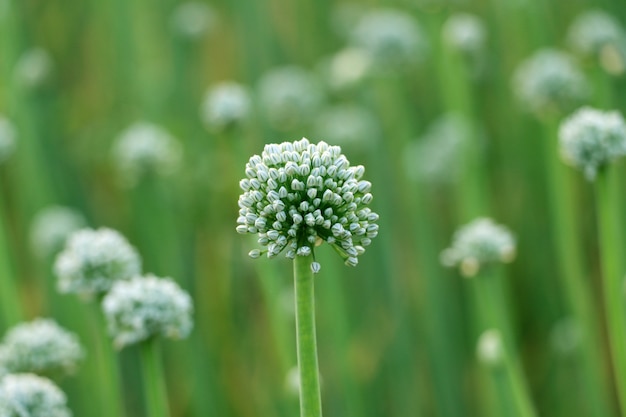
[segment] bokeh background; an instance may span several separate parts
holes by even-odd
[[[316,279],[317,325],[324,410],[327,416],[500,416],[484,367],[476,357],[476,342],[482,329],[475,323],[470,281],[439,261],[456,228],[478,216],[488,216],[512,230],[518,243],[516,260],[504,269],[500,297],[508,311],[516,355],[540,416],[596,416],[587,406],[588,383],[577,356],[584,336],[574,318],[557,265],[545,160],[546,140],[556,149],[557,139],[548,125],[583,103],[622,111],[626,105],[623,44],[597,56],[580,56],[568,34],[575,19],[582,13],[597,8],[626,25],[626,4],[617,0],[461,0],[455,1],[221,0],[186,2],[171,0],[0,0],[0,112],[14,127],[16,148],[0,166],[0,279],[16,286],[21,317],[0,317],[0,335],[18,320],[49,316],[78,334],[88,353],[76,375],[59,380],[75,416],[100,416],[99,349],[88,302],[57,293],[52,268],[55,250],[38,251],[33,219],[46,207],[71,207],[92,227],[107,226],[121,231],[143,256],[144,271],[174,278],[195,300],[195,328],[189,339],[163,343],[172,416],[295,416],[299,411],[290,371],[296,365],[291,264],[287,259],[250,259],[247,255],[257,242],[235,232],[239,186],[248,157],[261,152],[264,144],[308,138],[340,145],[351,164],[364,164],[374,197],[372,208],[380,214],[380,234],[352,269],[324,245],[317,251],[323,269]],[[567,52],[586,79],[589,94],[565,108],[533,110],[517,98],[514,76],[517,67],[537,50],[549,47]],[[592,186],[581,174],[570,169],[576,196],[570,203],[582,241],[587,295],[600,319],[602,315]],[[173,148],[114,151],[119,135],[138,121],[159,126],[177,142]],[[119,353],[128,416],[145,416],[137,351],[131,347]],[[225,81],[238,83],[249,100],[206,104],[209,90]],[[605,382],[610,385],[609,363],[602,320],[597,321]],[[463,13],[476,17],[469,28],[451,29],[450,18]],[[387,13],[388,20],[363,23],[373,13]],[[612,390],[608,391],[610,410],[616,405]]]

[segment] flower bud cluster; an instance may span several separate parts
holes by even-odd
[[[626,34],[618,20],[608,13],[601,10],[590,10],[578,16],[572,23],[568,32],[568,42],[574,51],[584,56],[592,56],[599,55],[606,46],[622,46],[626,39]]]
[[[598,170],[613,160],[626,154],[626,122],[618,111],[605,112],[588,107],[583,107],[563,121],[559,129],[559,141],[561,155],[565,162],[577,168],[581,169],[589,180],[594,180]]]
[[[462,274],[467,277],[475,276],[483,265],[499,262],[511,262],[515,256],[516,244],[513,236],[505,227],[495,224],[490,218],[479,218],[458,229],[453,237],[452,246],[442,252],[442,263],[447,266],[459,266]]]
[[[361,179],[364,173],[364,166],[351,167],[339,146],[331,146],[324,142],[313,144],[304,138],[298,141],[266,145],[261,156],[256,155],[250,158],[245,170],[246,178],[239,183],[244,192],[239,199],[239,212],[237,231],[241,233],[258,234],[258,243],[267,248],[263,250],[256,249],[250,252],[250,256],[258,257],[265,252],[270,259],[286,250],[286,256],[291,259],[300,256],[314,255],[314,247],[326,241],[341,255],[347,265],[355,266],[358,262],[357,258],[378,234],[378,215],[368,207],[372,199],[370,182]],[[313,261],[312,268],[316,273],[321,266]]]
[[[63,249],[67,239],[72,233],[86,226],[86,221],[82,214],[69,207],[59,206],[56,205],[47,207],[38,212],[33,220],[31,227],[30,234],[31,245],[36,255],[42,258],[55,254]]]
[[[359,20],[352,32],[350,37],[352,45],[362,49],[368,53],[375,69],[385,72],[401,70],[424,61],[428,49],[428,45],[424,31],[414,18],[409,14],[395,9],[377,9],[364,14]]]
[[[579,105],[588,95],[588,86],[583,74],[568,54],[557,50],[543,48],[522,62],[515,72],[513,80],[513,88],[519,100],[532,112],[538,115],[545,113],[560,113],[565,112]]]
[[[201,108],[201,116],[204,123],[209,129],[220,131],[232,126],[238,125],[244,122],[250,115],[252,104],[250,94],[247,89],[243,86],[234,82],[223,82],[210,88],[206,93]]]
[[[89,297],[104,293],[109,290],[115,281],[122,280],[127,280],[141,272],[141,259],[136,251],[119,232],[106,228],[95,230],[86,228],[79,230],[70,236],[63,251],[57,256],[54,269],[58,279],[58,290],[63,293],[76,293]]]
[[[193,326],[191,315],[193,309],[191,297],[169,278],[160,278],[149,274],[145,276],[137,276],[128,281],[117,281],[102,301],[102,308],[108,324],[109,332],[113,336],[115,345],[119,348],[140,342],[149,338],[159,336],[175,339],[185,338],[190,332]]]
[[[37,319],[31,322],[18,324],[9,330],[0,344],[0,366],[10,373],[32,373],[48,375],[69,374],[75,370],[79,361],[84,357],[84,352],[75,334],[71,333],[60,326],[52,319]]]
[[[24,373],[26,374],[12,374],[0,379],[0,416],[7,417],[71,417],[73,413],[68,409],[66,395],[53,383],[49,379],[32,374]]]

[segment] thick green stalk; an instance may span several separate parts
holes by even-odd
[[[518,359],[514,357],[511,338],[511,327],[506,306],[503,301],[505,295],[498,280],[503,278],[495,268],[483,270],[478,276],[474,277],[475,283],[475,297],[484,330],[495,329],[499,331],[502,336],[502,365],[506,374],[506,380],[509,393],[506,399],[501,399],[503,404],[509,401],[513,402],[516,417],[537,417],[536,412],[532,403],[530,394]],[[493,378],[498,378],[497,372],[501,372],[495,368]]]
[[[568,175],[568,168],[561,162],[557,152],[557,128],[556,121],[549,121],[544,126],[545,137],[543,139],[547,181],[547,192],[549,199],[550,221],[557,258],[557,268],[571,312],[581,327],[583,334],[579,360],[582,376],[580,383],[584,385],[585,400],[593,414],[608,416],[612,415],[609,404],[607,381],[603,371],[605,367],[601,345],[602,335],[600,321],[593,304],[592,289],[586,279],[586,268],[583,262],[582,243],[578,227],[575,195],[571,179]]]
[[[20,305],[20,298],[18,289],[14,280],[15,276],[12,266],[11,254],[9,252],[10,246],[8,242],[8,237],[5,231],[5,220],[3,216],[3,202],[0,200],[0,310],[1,318],[0,323],[8,327],[17,324],[23,317]]]
[[[624,263],[622,259],[624,247],[623,232],[619,207],[619,182],[617,166],[606,166],[596,180],[596,195],[599,241],[602,276],[602,284],[605,310],[616,390],[622,417],[626,415],[626,323],[624,293]]]
[[[92,304],[93,321],[99,348],[99,355],[96,359],[98,363],[100,378],[101,390],[100,405],[101,415],[106,417],[115,416],[124,417],[125,415],[120,386],[121,382],[118,360],[107,331],[107,326],[99,307],[100,302]]]
[[[149,417],[167,417],[170,415],[164,371],[158,347],[158,341],[155,337],[143,342],[140,347],[141,355],[144,394]]]
[[[297,353],[300,381],[300,403],[301,417],[322,417],[318,362],[316,340],[315,323],[314,276],[310,266],[313,260],[312,255],[307,256],[296,256],[294,263],[294,274],[296,322]]]

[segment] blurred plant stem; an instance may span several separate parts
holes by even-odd
[[[474,292],[475,304],[484,331],[494,329],[501,334],[501,365],[503,368],[504,378],[497,366],[491,369],[492,375],[496,382],[505,381],[508,393],[498,387],[498,391],[501,409],[501,415],[514,415],[520,417],[537,417],[525,379],[522,371],[520,362],[514,350],[511,336],[513,332],[506,303],[506,295],[502,284],[503,275],[500,267],[488,266],[477,275],[471,278]],[[514,414],[508,413],[509,404],[513,404]]]
[[[143,379],[144,396],[146,403],[149,417],[167,417],[170,415],[168,397],[165,381],[165,375],[163,369],[162,360],[159,354],[159,340],[153,337],[140,343],[140,354]]]
[[[622,214],[619,197],[621,184],[618,178],[618,165],[606,165],[598,174],[596,181],[596,200],[600,255],[605,312],[607,323],[615,385],[622,416],[626,415],[626,304],[624,300],[624,244]]]
[[[314,275],[311,269],[311,264],[313,260],[313,255],[307,256],[297,256],[294,260],[294,283],[295,293],[296,327],[297,350],[300,390],[300,411],[301,417],[321,417],[322,415],[318,360],[316,339],[315,320]]]
[[[101,299],[90,302],[89,308],[92,314],[93,329],[97,340],[98,351],[94,358],[98,363],[100,393],[98,406],[102,416],[107,417],[116,416],[123,417],[126,415],[121,392],[121,382],[118,358],[116,352],[114,351],[113,344],[108,334],[107,325],[100,307],[101,303]]]
[[[543,122],[543,154],[547,177],[546,183],[548,196],[552,243],[555,249],[557,269],[570,310],[582,330],[582,348],[578,350],[581,370],[580,383],[585,386],[584,393],[590,414],[613,416],[610,405],[608,387],[605,373],[606,365],[603,360],[601,321],[596,312],[593,297],[593,290],[586,279],[588,269],[584,261],[579,225],[579,216],[576,203],[577,199],[569,168],[562,163],[558,154],[558,119],[552,118]]]
[[[4,197],[0,201],[0,298],[1,312],[2,316],[0,322],[4,329],[12,326],[23,320],[23,314],[20,300],[21,298],[18,288],[12,260],[13,256],[10,250],[9,238],[6,227],[6,219],[4,215]]]

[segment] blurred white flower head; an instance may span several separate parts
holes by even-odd
[[[446,266],[458,266],[462,275],[466,277],[475,276],[484,265],[503,262],[504,263],[510,262],[515,258],[516,250],[516,243],[514,237],[508,229],[495,223],[490,218],[479,218],[459,228],[455,233],[451,246],[443,251],[441,255],[442,263]]]
[[[193,308],[191,297],[184,291],[171,278],[160,278],[149,274],[145,276],[137,276],[128,281],[117,281],[102,301],[102,308],[108,324],[109,333],[114,339],[115,347],[120,348],[143,341],[152,337],[163,337],[173,339],[181,339],[187,337],[193,328],[192,314]]]
[[[180,143],[164,129],[159,126],[145,122],[136,122],[129,127],[120,134],[113,145],[112,156],[123,184],[131,187],[137,185],[140,180],[148,175],[166,176],[175,172],[180,166],[182,158],[182,148]]]
[[[53,69],[53,61],[47,50],[37,47],[24,51],[15,64],[15,75],[17,80],[22,86],[33,89],[41,86],[48,81]]]
[[[57,256],[54,266],[54,271],[58,279],[57,284],[58,290],[62,293],[76,293],[85,297],[90,297],[102,294],[108,291],[115,281],[127,280],[141,272],[141,261],[137,252],[118,231],[106,228],[95,229],[82,229],[73,233],[68,239],[64,250]]]
[[[557,321],[552,327],[550,335],[550,345],[556,352],[562,355],[570,355],[580,348],[583,338],[583,331],[578,320],[574,317],[566,317]]]
[[[404,162],[407,174],[410,179],[433,184],[451,183],[456,181],[460,173],[460,159],[469,138],[469,124],[461,115],[449,113],[442,116],[432,123],[422,137],[408,145],[404,155]]]
[[[0,115],[0,164],[6,161],[15,151],[17,143],[17,135],[15,127],[11,121],[4,116]]]
[[[78,230],[86,226],[86,221],[83,215],[74,209],[69,207],[59,206],[49,206],[39,211],[34,218],[31,225],[30,236],[31,246],[34,252],[38,257],[43,258],[56,254],[63,248],[69,235]]]
[[[217,17],[215,11],[206,3],[198,1],[189,1],[178,4],[171,17],[171,25],[175,33],[182,37],[192,40],[200,38],[211,31],[215,26],[217,22]]]
[[[219,131],[244,123],[250,116],[252,105],[251,97],[247,88],[240,84],[233,82],[223,82],[208,89],[201,105],[201,117],[206,127],[212,130]]]
[[[442,28],[442,34],[444,41],[454,49],[464,54],[471,55],[476,54],[485,49],[487,38],[487,34],[484,22],[477,16],[466,13],[458,13],[449,17],[444,24]]]
[[[261,155],[253,155],[245,167],[246,177],[239,182],[243,193],[239,198],[239,216],[237,220],[237,232],[243,234],[258,234],[258,243],[265,248],[251,250],[250,257],[257,258],[264,254],[269,258],[273,258],[286,250],[285,256],[290,259],[300,256],[313,256],[311,268],[315,274],[321,267],[315,260],[315,247],[326,241],[342,258],[347,266],[358,265],[358,257],[378,234],[378,215],[369,208],[372,198],[371,183],[362,179],[365,170],[362,165],[352,167],[339,146],[331,146],[324,142],[314,144],[303,138],[298,141],[266,145]]]
[[[78,364],[83,358],[85,354],[83,349],[78,340],[77,336],[61,327],[53,319],[36,319],[30,322],[21,323],[8,330],[0,345],[0,366],[4,367],[9,373],[35,373],[50,376],[70,374],[76,370]]]
[[[316,137],[323,138],[326,142],[338,145],[344,148],[363,149],[372,146],[379,137],[381,130],[380,124],[375,114],[364,107],[352,104],[339,104],[324,109],[319,115],[316,121],[315,126]]]
[[[513,89],[521,103],[538,116],[548,113],[559,113],[566,112],[580,104],[588,95],[588,85],[583,74],[569,55],[563,52],[551,49],[543,49],[536,52],[520,64],[515,72],[513,79]]]
[[[600,10],[590,10],[579,15],[572,23],[568,31],[567,39],[570,46],[575,52],[585,57],[599,58],[600,62],[607,71],[614,74],[619,74],[624,72],[626,45],[626,33],[617,19],[607,12]]]
[[[66,396],[54,383],[47,379],[33,374],[23,373],[25,374],[11,374],[6,376],[0,380],[0,416],[7,417],[71,417],[72,413],[67,406],[67,400]]]
[[[477,343],[477,349],[476,351],[478,359],[482,364],[489,366],[498,366],[503,362],[504,356],[504,351],[502,338],[500,332],[496,329],[490,329],[483,332],[480,336]]]
[[[559,129],[559,138],[560,152],[564,162],[583,171],[587,179],[593,180],[600,169],[613,160],[626,154],[626,123],[619,111],[610,111],[606,112],[588,107],[583,107],[562,122]]]
[[[369,55],[374,69],[382,72],[395,71],[409,68],[425,60],[428,50],[428,43],[424,32],[416,20],[409,14],[398,10],[388,9],[377,9],[365,13],[360,19],[351,33],[350,38],[352,45],[365,51]]]
[[[329,58],[324,67],[323,71],[326,82],[330,88],[335,91],[342,91],[351,89],[360,84],[365,78],[370,70],[371,62],[369,54],[361,48],[349,47],[341,50]]]
[[[321,85],[317,79],[307,70],[294,66],[288,66],[271,70],[263,75],[259,81],[258,90],[260,109],[272,127],[279,130],[288,130],[300,127],[311,121],[319,109],[323,100]]]

